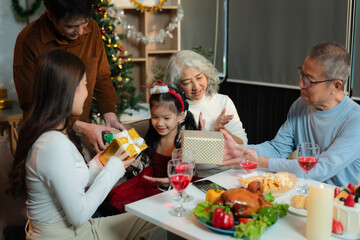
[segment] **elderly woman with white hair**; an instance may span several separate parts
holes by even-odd
[[[230,134],[237,143],[243,144],[247,144],[247,136],[234,104],[232,100],[228,96],[218,93],[220,80],[219,79],[217,70],[211,62],[201,55],[190,50],[183,50],[174,54],[171,58],[166,69],[165,82],[185,93],[189,103],[189,109],[193,114],[196,121],[200,124],[200,129],[208,131],[217,131],[223,129]],[[223,167],[210,166],[202,170],[198,168],[198,175],[202,177],[221,171]]]

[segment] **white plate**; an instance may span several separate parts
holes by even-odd
[[[332,237],[333,236],[339,239],[350,239],[355,240],[353,239],[358,239],[360,238],[359,234],[358,236],[354,235],[346,234],[342,234],[340,235],[332,233]]]
[[[289,212],[297,215],[306,217],[307,215],[307,210],[305,209],[298,209],[293,207],[289,204],[290,206],[288,210],[289,210]]]
[[[305,209],[298,209],[291,206],[291,201],[293,197],[294,196],[299,194],[297,193],[293,191],[293,192],[284,198],[279,201],[283,200],[282,201],[282,203],[284,203],[289,204],[289,208],[288,211],[293,214],[306,217],[307,215],[307,210]]]

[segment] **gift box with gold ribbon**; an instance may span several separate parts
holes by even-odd
[[[107,141],[113,140],[111,142],[100,156],[99,158],[101,162],[105,165],[106,164],[110,157],[116,154],[118,155],[124,151],[129,153],[129,157],[131,157],[135,156],[139,154],[148,147],[145,142],[143,138],[141,138],[134,128],[131,129],[122,131],[122,132],[117,131],[117,132],[112,133],[112,138],[111,135],[106,135]]]
[[[182,134],[181,140],[182,144],[182,148],[187,149],[191,149],[195,151],[196,159],[196,163],[201,164],[212,164],[221,165],[223,158],[224,147],[225,141],[223,136],[220,132],[210,131],[201,131],[187,130],[183,130],[181,134]]]

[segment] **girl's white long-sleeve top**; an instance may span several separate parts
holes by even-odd
[[[43,134],[35,141],[30,150],[27,157],[26,167],[27,203],[28,215],[31,220],[43,223],[53,223],[61,221],[66,221],[76,226],[80,226],[88,221],[105,198],[119,178],[123,176],[125,172],[124,166],[121,160],[115,157],[110,157],[108,162],[101,171],[95,161],[91,160],[87,166],[82,156],[75,146],[65,135],[58,131],[50,131]]]

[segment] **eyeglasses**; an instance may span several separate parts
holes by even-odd
[[[341,79],[330,79],[326,80],[318,81],[315,82],[310,80],[307,76],[303,74],[302,69],[302,67],[300,66],[298,67],[299,75],[299,80],[303,79],[304,80],[304,84],[307,88],[308,87],[312,86],[312,84],[316,84],[325,82],[329,82],[337,80],[341,80],[339,81],[345,82]]]

